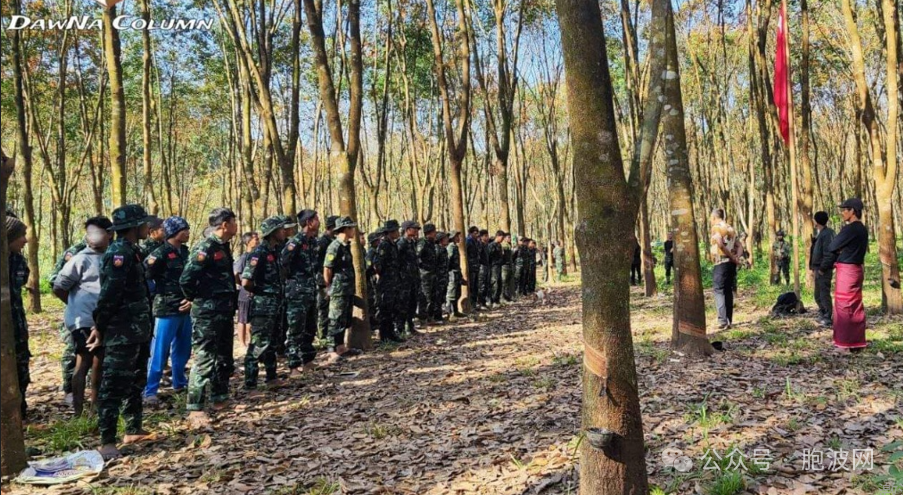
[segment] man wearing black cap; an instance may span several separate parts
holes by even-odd
[[[809,268],[815,273],[814,297],[819,309],[818,320],[823,326],[831,326],[833,315],[833,309],[831,288],[833,271],[826,273],[819,273],[820,266],[824,259],[827,250],[834,238],[835,232],[827,226],[829,219],[828,212],[820,211],[814,215],[813,221],[816,234],[811,247]]]
[[[320,288],[317,300],[317,326],[319,334],[322,338],[328,337],[327,333],[329,306],[329,301],[326,292],[326,284],[323,278],[323,269],[326,252],[329,246],[335,240],[334,229],[338,216],[328,216],[326,222],[326,231],[318,240],[316,246],[318,283]]]
[[[471,226],[468,230],[468,234],[465,245],[467,258],[468,272],[468,280],[466,281],[470,289],[469,294],[471,306],[476,311],[479,306],[480,286],[480,257],[482,250],[482,245],[480,241],[480,229],[475,226]]]
[[[398,243],[399,259],[399,266],[403,276],[399,298],[400,311],[398,317],[401,321],[400,326],[396,323],[396,331],[400,336],[404,331],[416,336],[417,332],[413,320],[417,312],[417,306],[419,301],[420,289],[419,262],[417,251],[417,244],[421,227],[416,221],[407,221],[402,224],[403,236]]]
[[[490,267],[490,288],[488,302],[491,308],[501,305],[502,283],[502,274],[503,254],[502,243],[506,234],[500,230],[496,232],[495,237],[487,246],[487,257]]]
[[[316,337],[317,327],[317,316],[316,309],[318,291],[317,260],[316,246],[320,223],[317,211],[304,209],[298,216],[299,232],[287,242],[281,253],[282,263],[287,272],[285,292],[287,320],[287,356],[291,379],[301,376],[299,369],[303,366],[303,372],[313,372],[316,350],[313,344]]]
[[[403,289],[402,284],[404,274],[401,266],[397,244],[400,235],[399,230],[399,223],[395,220],[389,219],[380,230],[382,237],[373,260],[373,269],[376,275],[376,289],[379,295],[376,308],[379,332],[382,341],[401,342],[395,327],[400,313],[405,310],[400,307],[399,297]]]
[[[461,286],[463,283],[463,279],[461,271],[461,263],[458,245],[461,236],[460,232],[453,230],[449,235],[449,242],[446,248],[448,261],[448,282],[446,290],[446,304],[450,318],[457,318],[465,316],[459,310],[458,302],[461,297]]]
[[[118,237],[104,254],[101,263],[101,288],[94,314],[94,326],[86,342],[87,350],[93,351],[103,346],[105,354],[102,365],[102,379],[98,396],[98,422],[102,446],[99,451],[106,461],[121,456],[116,446],[117,429],[120,415],[126,420],[125,444],[139,442],[149,437],[143,428],[143,405],[142,396],[147,380],[147,371],[152,333],[151,310],[139,242],[147,238],[149,217],[142,206],[128,205],[116,209],[112,214],[113,228]]]
[[[423,228],[424,237],[418,241],[417,248],[417,252],[420,283],[420,290],[418,302],[418,317],[423,325],[432,324],[432,316],[435,312],[433,305],[433,295],[436,279],[436,245],[435,241],[437,233],[436,225],[430,223],[426,223]]]

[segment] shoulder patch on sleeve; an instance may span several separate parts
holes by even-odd
[[[147,260],[147,264],[150,266],[154,265],[156,261],[156,257],[154,256],[149,256]]]
[[[333,253],[327,253],[326,258],[326,260],[331,262],[332,261],[335,259],[335,254]]]
[[[291,242],[287,244],[286,249],[289,251],[294,251],[296,244],[293,242]]]
[[[252,256],[249,261],[249,265],[252,267],[256,267],[258,263],[259,259],[257,256]]]
[[[123,266],[124,262],[124,256],[120,255],[114,255],[113,258],[113,266],[117,268],[119,268]]]
[[[197,261],[200,262],[204,262],[206,259],[207,255],[206,251],[200,250],[197,253]]]

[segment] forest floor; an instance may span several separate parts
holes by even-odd
[[[477,320],[431,328],[403,345],[379,348],[336,369],[323,370],[253,403],[246,401],[240,379],[231,380],[237,404],[233,412],[217,415],[213,433],[194,434],[186,427],[183,395],[164,395],[161,407],[146,411],[146,426],[162,438],[156,443],[125,448],[126,458],[110,464],[98,478],[61,488],[37,489],[14,485],[3,488],[14,493],[173,494],[187,493],[362,494],[576,494],[580,422],[582,354],[579,287],[572,281],[552,287],[544,305],[532,299],[489,313]],[[643,298],[637,287],[633,293],[633,325],[650,479],[656,494],[841,494],[880,493],[891,454],[880,449],[903,436],[903,319],[882,319],[871,313],[868,350],[857,356],[841,356],[832,351],[830,330],[818,328],[812,318],[770,319],[770,297],[763,297],[761,287],[742,285],[735,329],[710,336],[727,349],[702,362],[670,351],[671,313],[670,288],[653,298]],[[55,330],[58,308],[32,319],[33,381],[28,394],[33,413],[25,441],[47,456],[99,446],[93,418],[74,419],[58,391],[60,347]],[[822,471],[806,465],[805,450],[824,453]],[[853,468],[854,450],[860,462],[865,452],[873,451],[874,469]],[[839,461],[834,470],[829,451]]]

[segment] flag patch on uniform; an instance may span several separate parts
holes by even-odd
[[[267,261],[272,262],[275,260],[274,256],[271,254],[267,256]]]
[[[289,243],[287,246],[287,250],[289,251],[293,251],[295,249],[296,245],[295,243]]]
[[[328,253],[326,257],[327,262],[328,261],[332,261],[335,259],[335,255],[331,253]]]
[[[172,252],[168,254],[168,259],[175,259],[177,258],[177,254],[173,252]]]
[[[224,253],[220,251],[219,251],[214,254],[214,259],[215,261],[219,261],[223,259],[224,257]]]
[[[150,266],[154,265],[156,261],[156,257],[152,256],[149,256],[147,260],[147,264]]]
[[[252,257],[249,262],[250,266],[253,267],[257,266],[258,262],[258,257]]]
[[[118,255],[114,255],[113,258],[113,263],[114,267],[121,267],[124,263],[124,256]]]
[[[202,262],[203,262],[206,260],[207,254],[205,251],[198,251],[197,256],[197,261]]]

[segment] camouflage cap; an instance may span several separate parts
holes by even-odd
[[[125,230],[141,226],[149,222],[153,218],[148,215],[146,211],[142,206],[136,204],[132,204],[119,207],[113,211],[112,217],[113,225],[111,230],[116,231]]]
[[[170,239],[182,231],[190,229],[189,223],[183,218],[179,216],[173,216],[166,219],[163,224],[166,240]]]
[[[288,229],[297,227],[298,224],[292,220],[290,216],[284,215],[279,215],[278,217],[283,223],[283,228],[284,228]]]
[[[356,227],[358,225],[349,217],[341,217],[336,220],[334,230],[339,231],[346,228]]]
[[[339,219],[341,217],[333,215],[332,216],[328,216],[326,222],[326,227],[328,230],[332,230],[336,228],[336,223]]]
[[[372,245],[377,243],[376,242],[380,239],[382,233],[379,231],[367,235],[367,239],[368,243]]]
[[[460,232],[456,230],[452,230],[448,235],[450,239],[453,239],[460,234]]]
[[[415,229],[420,230],[421,228],[420,224],[415,221],[412,220],[403,222],[401,229],[406,232],[409,229]]]
[[[260,231],[260,235],[265,238],[269,236],[278,230],[285,228],[284,225],[285,223],[283,217],[279,216],[273,216],[268,218],[261,224]]]
[[[437,241],[441,241],[449,238],[449,234],[445,232],[441,232],[441,231],[437,233],[436,239]]]
[[[298,222],[299,226],[306,226],[306,223],[314,218],[318,215],[317,211],[309,209],[306,209],[301,211],[298,215]]]
[[[381,230],[385,233],[390,233],[394,231],[398,231],[400,229],[400,225],[398,221],[393,219],[389,219],[391,220],[387,220]]]
[[[423,233],[425,234],[429,234],[433,232],[436,232],[437,229],[434,223],[428,223],[424,225],[423,229]]]

